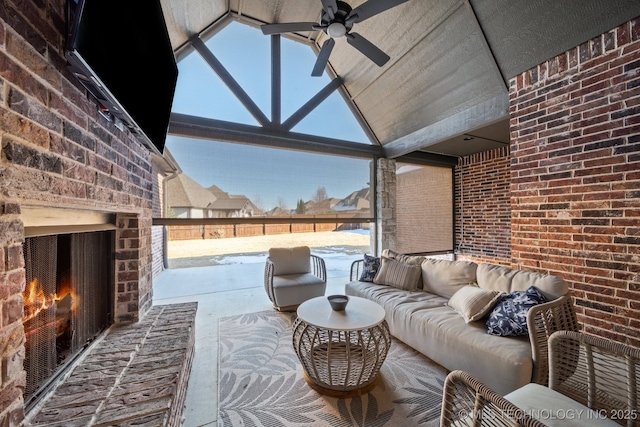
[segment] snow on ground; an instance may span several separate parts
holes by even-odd
[[[154,281],[154,302],[175,298],[197,299],[209,293],[239,290],[264,286],[264,268],[268,247],[284,247],[298,245],[308,242],[312,253],[325,259],[328,285],[341,286],[348,282],[352,262],[363,258],[363,254],[369,251],[369,232],[340,232],[298,233],[294,235],[286,235],[282,240],[275,236],[262,236],[234,239],[217,239],[203,244],[199,241],[180,241],[178,246],[169,241],[169,262],[170,268],[162,272]],[[235,253],[219,253],[223,247]],[[269,237],[269,246],[264,247],[264,237]],[[251,240],[257,241],[255,245],[251,245]],[[206,252],[208,246],[212,254]]]
[[[169,241],[168,246],[168,259],[170,268],[181,268],[222,265],[264,263],[270,247],[280,247],[309,246],[312,253],[325,259],[327,270],[338,269],[349,269],[351,262],[356,259],[361,259],[364,253],[370,252],[369,245],[370,239],[368,230],[354,230],[350,231],[299,233],[277,235],[234,238],[179,241]]]

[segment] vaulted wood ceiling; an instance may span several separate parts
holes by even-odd
[[[508,79],[554,56],[640,15],[640,0],[411,0],[353,26],[355,30],[392,57],[383,67],[379,67],[339,38],[329,60],[328,69],[330,76],[341,78],[340,91],[367,130],[382,156],[394,158],[411,153],[425,153],[457,157],[509,144],[508,101]],[[263,23],[318,22],[322,7],[321,0],[161,0],[173,47],[178,58],[194,49],[194,41],[205,40],[231,18],[257,27]],[[198,123],[179,124],[174,120],[169,133],[183,134],[186,129],[198,127],[201,135],[224,140],[238,136],[223,123]],[[318,51],[327,36],[321,30],[292,36]],[[280,140],[282,134],[266,132],[252,135],[253,139],[281,146],[294,143]],[[354,8],[365,0],[346,0]]]

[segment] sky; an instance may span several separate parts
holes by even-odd
[[[185,138],[168,135],[166,145],[184,172],[204,187],[215,185],[227,193],[244,195],[260,203],[264,209],[271,209],[284,201],[287,208],[295,208],[298,199],[309,201],[320,186],[324,186],[329,197],[342,198],[367,186],[370,179],[370,161],[245,145]],[[205,43],[213,53],[268,118],[271,111],[270,36],[266,36],[258,29],[234,22]],[[192,115],[252,125],[259,125],[200,56],[195,52],[178,62],[179,73],[172,111]],[[310,76],[316,57],[311,47],[281,37],[282,70],[282,121],[287,119],[330,81],[326,73],[321,78]],[[367,137],[337,90],[293,129],[294,132],[323,136],[368,144]]]

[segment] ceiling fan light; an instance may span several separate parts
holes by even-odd
[[[345,26],[341,23],[337,22],[334,22],[329,25],[327,29],[327,33],[330,37],[335,38],[339,38],[345,36],[346,32],[346,30]]]

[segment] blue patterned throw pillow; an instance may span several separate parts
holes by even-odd
[[[532,306],[546,302],[546,298],[532,285],[527,291],[515,291],[501,297],[491,313],[490,314],[486,324],[488,333],[493,335],[506,336],[515,336],[528,335],[528,329],[526,320],[528,311]]]
[[[378,271],[380,266],[380,258],[372,256],[365,254],[364,257],[364,263],[363,270],[359,279],[360,281],[367,282],[372,282]]]

